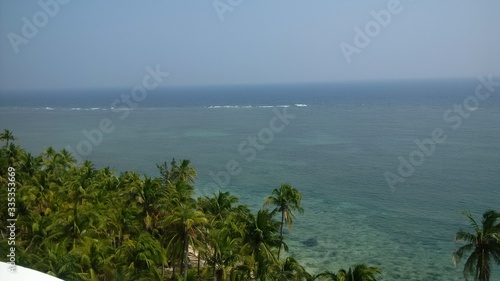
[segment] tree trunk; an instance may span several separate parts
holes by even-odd
[[[214,247],[213,263],[213,274],[214,280],[217,280],[216,269],[216,247]]]
[[[77,234],[77,230],[76,223],[77,225],[78,215],[77,208],[78,200],[76,200],[74,204],[73,216],[73,238],[72,249],[74,250],[76,247],[76,239],[78,232]]]
[[[188,280],[187,279],[188,267],[188,255],[189,251],[188,244],[188,236],[186,233],[185,240],[185,244],[184,267],[184,281]]]
[[[175,257],[172,262],[172,277],[175,281],[176,271],[176,262]]]
[[[200,252],[198,252],[198,259],[197,268],[198,280],[201,280],[201,276],[200,265],[201,258],[200,257]]]
[[[284,216],[284,211],[282,211],[281,225],[280,228],[280,243],[278,253],[278,260],[279,260],[281,248],[282,246],[283,236],[282,232],[283,233]]]

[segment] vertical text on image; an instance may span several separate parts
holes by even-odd
[[[7,255],[9,267],[9,272],[14,273],[16,272],[16,250],[15,246],[16,242],[16,189],[16,172],[14,167],[9,167],[8,170],[7,197],[7,211],[8,217],[7,222],[8,236],[8,240],[9,250]]]

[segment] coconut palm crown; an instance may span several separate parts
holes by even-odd
[[[469,219],[473,232],[468,232],[460,229],[456,234],[455,241],[463,241],[467,243],[453,252],[453,261],[455,265],[464,257],[468,255],[467,259],[464,265],[463,275],[466,281],[471,276],[476,281],[490,281],[491,271],[493,263],[500,264],[500,212],[489,210],[483,213],[481,224],[480,226],[468,211],[463,214]]]

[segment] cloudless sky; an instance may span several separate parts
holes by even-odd
[[[500,1],[492,0],[413,0],[400,0],[400,14],[393,14],[389,23],[363,48],[359,48],[359,53],[352,54],[348,63],[339,45],[344,42],[355,47],[355,26],[364,31],[366,24],[374,20],[370,12],[384,10],[392,0],[349,1],[317,0],[313,1],[297,0],[244,0],[219,17],[212,1],[181,0],[151,0],[147,1],[99,0],[71,1],[66,4],[58,4],[60,10],[25,43],[20,44],[16,55],[8,34],[23,36],[23,16],[33,23],[33,16],[43,10],[38,1],[14,1],[0,0],[0,90],[92,88],[105,87],[127,87],[139,84],[146,73],[144,67],[160,65],[160,70],[171,73],[163,85],[187,85],[310,82],[330,82],[352,80],[433,78],[474,77],[478,75],[500,74]],[[57,0],[41,0],[48,3]]]

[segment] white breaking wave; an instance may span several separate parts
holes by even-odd
[[[223,105],[225,106],[220,105],[216,105],[214,106],[208,106],[207,108],[211,109],[226,108],[252,108],[252,106],[250,105],[241,106],[235,105]]]
[[[89,111],[93,111],[100,110],[104,111],[108,109],[104,108],[100,108],[98,107],[90,108],[86,108],[74,107],[69,110],[76,111],[82,111],[80,110]]]
[[[212,109],[231,108],[253,108],[254,106],[248,105],[211,105],[213,106],[208,106],[204,108]],[[283,104],[281,105],[263,105],[255,106],[256,108],[276,108],[274,107],[281,108],[289,108],[290,106],[291,105]],[[293,106],[298,107],[306,107],[309,105],[305,104],[293,104]]]
[[[116,111],[130,111],[134,109],[132,108],[126,107],[122,107],[116,108],[112,107],[109,109]]]

